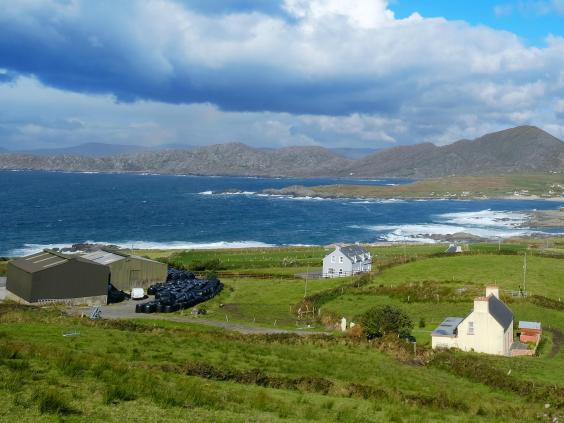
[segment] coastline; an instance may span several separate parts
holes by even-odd
[[[335,190],[329,192],[322,189],[329,187],[342,187],[337,185],[316,187],[291,186],[280,189],[265,189],[258,194],[266,196],[297,198],[359,200],[412,200],[471,200],[475,201],[482,200],[510,200],[533,201],[538,200],[556,202],[564,202],[564,196],[556,196],[550,197],[538,195],[524,195],[520,194],[508,195],[468,195],[451,193],[432,195],[405,195],[398,191],[387,193],[379,192],[374,195],[351,195],[345,192],[339,192]],[[386,189],[387,187],[377,187]]]

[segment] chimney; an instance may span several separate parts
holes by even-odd
[[[489,311],[489,303],[486,297],[476,297],[474,301],[474,311],[477,312],[488,313]]]
[[[490,295],[494,295],[495,297],[499,299],[499,288],[496,286],[487,286],[486,289],[486,297],[489,297]]]

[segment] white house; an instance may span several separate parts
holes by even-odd
[[[432,348],[458,348],[465,351],[473,351],[497,355],[511,355],[511,349],[513,342],[513,313],[499,298],[499,289],[495,287],[486,287],[486,296],[475,298],[474,303],[474,309],[466,318],[454,317],[447,317],[432,333]]]
[[[358,245],[352,245],[348,246],[336,246],[335,250],[326,256],[323,260],[323,277],[339,277],[348,276],[363,272],[370,272],[371,270],[372,258],[370,252]]]
[[[447,253],[462,253],[463,251],[461,246],[456,244],[450,244],[446,251],[444,252]]]

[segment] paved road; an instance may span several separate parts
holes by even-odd
[[[102,313],[102,318],[109,319],[153,319],[185,323],[199,324],[209,326],[218,327],[223,329],[236,331],[245,334],[289,334],[289,333],[301,335],[324,334],[329,334],[326,332],[313,332],[307,329],[301,330],[291,330],[259,327],[242,324],[223,321],[216,321],[194,316],[183,316],[163,314],[149,314],[135,313],[135,301],[126,301],[122,303],[109,305],[101,307]],[[83,314],[88,316],[93,308],[69,308],[69,313],[77,315]]]

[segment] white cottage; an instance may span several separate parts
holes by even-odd
[[[474,309],[466,318],[454,317],[447,317],[432,333],[432,348],[458,348],[465,351],[473,351],[497,355],[511,355],[511,347],[513,343],[513,313],[499,298],[499,289],[495,287],[486,287],[486,296],[475,298],[474,303]]]
[[[339,277],[350,276],[359,273],[371,271],[372,258],[370,252],[358,245],[352,245],[348,246],[337,246],[335,250],[326,256],[323,260],[323,277]]]

